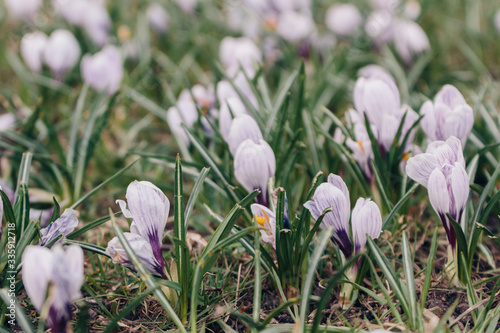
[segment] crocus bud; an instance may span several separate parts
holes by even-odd
[[[261,52],[254,42],[250,39],[245,37],[237,38],[229,37],[225,37],[221,42],[219,49],[219,55],[221,62],[227,73],[231,77],[235,76],[240,70],[240,68],[245,72],[248,77],[252,78],[256,73],[255,68],[256,64],[258,66],[262,61],[262,56]]]
[[[360,26],[362,23],[363,18],[362,18],[361,14],[356,6],[351,4],[335,4],[329,8],[326,14],[325,21],[327,28],[333,32],[337,35],[343,37],[352,35]]]
[[[259,143],[263,138],[262,134],[258,125],[256,121],[250,115],[246,114],[242,114],[233,119],[230,130],[228,135],[227,142],[232,155],[234,156],[239,145],[243,142],[248,139],[252,140],[255,143]]]
[[[71,245],[63,249],[61,245],[57,245],[50,249],[44,247],[28,245],[25,249],[22,255],[22,280],[27,293],[38,312],[42,312],[43,309],[48,309],[46,322],[53,332],[68,332],[67,326],[71,316],[71,304],[77,299],[81,297],[80,289],[84,280],[83,269],[84,269],[83,262],[84,257],[82,249],[77,245]]]
[[[495,26],[499,33],[500,33],[500,10],[498,10],[495,16],[494,21]]]
[[[106,91],[108,95],[113,95],[118,90],[122,80],[123,74],[123,70],[122,59],[120,53],[120,51],[116,46],[108,45],[99,52],[93,55],[86,55],[82,58],[81,65],[81,71],[83,79],[93,88],[101,92]]]
[[[259,189],[262,192],[256,197],[257,202],[267,206],[268,200],[267,190],[268,180],[273,177],[274,177],[276,165],[274,152],[267,142],[260,140],[258,144],[249,139],[247,139],[239,145],[234,158],[234,168],[235,176],[239,183],[249,192]]]
[[[315,28],[315,24],[313,19],[310,13],[299,12],[292,10],[288,10],[280,14],[278,23],[276,28],[276,32],[285,40],[291,42],[296,43],[306,38],[314,32]]]
[[[76,211],[72,209],[66,209],[60,217],[46,227],[41,229],[40,232],[42,237],[38,245],[44,246],[48,244],[57,237],[62,234],[62,238],[61,238],[54,244],[61,244],[66,236],[67,236],[77,227],[79,222],[76,216]]]
[[[109,33],[111,29],[112,25],[111,19],[105,7],[95,2],[87,1],[86,14],[81,25],[92,40],[97,46],[102,46],[109,42]]]
[[[8,129],[13,125],[16,123],[16,119],[14,115],[11,113],[8,113],[0,115],[0,132],[4,131]]]
[[[4,0],[4,2],[10,15],[14,17],[26,20],[32,20],[34,16],[38,11],[42,5],[42,0]]]
[[[219,130],[223,138],[227,141],[233,120],[233,118],[243,114],[247,113],[246,108],[243,103],[239,97],[231,97],[221,104],[219,112]]]
[[[276,230],[276,222],[275,213],[265,206],[258,204],[252,204],[251,209],[254,221],[257,224],[263,228],[260,231],[262,239],[265,242],[272,245],[276,251],[276,240],[275,236]]]
[[[167,112],[167,122],[172,132],[180,136],[185,143],[189,145],[189,138],[180,124],[184,124],[190,129],[198,119],[198,112],[195,103],[190,99],[179,99],[176,106],[170,107]]]
[[[165,33],[168,29],[170,19],[168,14],[164,7],[158,3],[154,3],[149,5],[146,12],[147,17],[150,25],[156,32],[161,33]]]
[[[60,29],[53,32],[48,39],[47,44],[44,50],[44,60],[48,67],[50,68],[56,79],[61,80],[65,73],[75,66],[79,59],[81,53],[79,44],[73,34],[67,30]]]
[[[398,20],[396,22],[394,39],[395,47],[405,64],[411,64],[415,55],[417,55],[430,48],[429,40],[423,29],[415,22],[408,20]]]
[[[423,116],[421,123],[422,128],[430,140],[445,140],[453,136],[459,138],[464,145],[473,126],[474,118],[472,108],[466,102],[461,93],[453,85],[445,85],[435,97],[434,102],[428,101],[423,104],[419,113]]]
[[[353,208],[351,221],[353,240],[354,248],[354,252],[358,252],[366,246],[367,235],[374,239],[378,238],[382,230],[382,219],[380,210],[376,204],[369,199],[359,198],[354,208]]]
[[[35,32],[24,35],[21,41],[20,48],[21,55],[24,61],[31,70],[38,73],[42,71],[42,64],[44,49],[47,43],[47,35],[39,31],[35,31]]]

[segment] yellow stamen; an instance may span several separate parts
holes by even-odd
[[[255,216],[254,218],[257,223],[261,226],[264,227],[265,223],[266,223],[266,219],[262,216]]]
[[[408,153],[405,154],[402,159],[404,160],[402,161],[407,161],[410,155],[409,151]]]
[[[275,31],[277,27],[278,23],[277,19],[273,18],[268,18],[270,19],[265,19],[264,22],[266,28],[271,31]]]
[[[362,141],[357,141],[358,144],[362,152],[364,153],[364,149],[363,146]]]
[[[132,32],[131,31],[127,26],[122,25],[118,28],[118,32],[117,34],[120,41],[125,41],[129,40],[132,36]]]

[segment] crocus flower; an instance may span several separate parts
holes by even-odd
[[[341,177],[330,173],[327,183],[320,184],[313,195],[313,199],[305,203],[304,207],[308,209],[314,219],[318,219],[327,208],[332,209],[325,214],[320,226],[323,229],[329,227],[334,229],[332,240],[339,248],[342,252],[345,258],[351,257],[353,253],[359,252],[366,246],[367,236],[374,238],[378,238],[382,229],[382,219],[380,211],[377,205],[369,199],[359,198],[352,212],[351,223],[352,239],[349,235],[350,202],[348,189]],[[353,287],[351,283],[344,283],[341,288],[341,298],[340,303],[345,308],[349,306]],[[356,264],[347,269],[346,276],[349,281],[355,281],[360,263],[359,259]]]
[[[308,13],[292,10],[288,10],[280,14],[278,23],[276,29],[277,34],[287,41],[295,43],[299,42],[303,40],[312,34],[315,29],[315,24],[313,19],[310,13]]]
[[[500,11],[499,9],[496,13],[496,14],[494,18],[494,24],[499,34],[500,32]]]
[[[420,110],[420,114],[424,116],[421,122],[422,128],[431,141],[439,140],[443,141],[453,136],[457,137],[464,145],[473,126],[474,118],[472,108],[466,102],[464,98],[457,88],[451,85],[446,85],[435,95],[434,102],[428,101],[423,104]]]
[[[362,23],[363,18],[362,18],[361,14],[356,6],[352,4],[334,4],[327,10],[325,19],[326,27],[337,35],[343,37],[350,36],[359,28]]]
[[[406,170],[409,177],[428,189],[429,197],[432,206],[439,216],[447,233],[449,244],[455,250],[456,242],[456,234],[445,213],[449,213],[452,218],[459,222],[467,201],[469,193],[469,183],[468,176],[465,169],[465,163],[463,155],[461,141],[457,138],[452,136],[446,142],[442,141],[436,141],[431,143],[424,154],[420,154],[410,158],[407,163]]]
[[[188,14],[190,14],[194,12],[196,8],[198,0],[175,0],[176,3],[182,11]]]
[[[395,47],[405,64],[412,64],[414,56],[422,53],[430,48],[430,44],[427,36],[421,26],[410,20],[397,20],[395,29],[394,40]]]
[[[43,55],[45,46],[46,46],[48,37],[45,33],[38,31],[33,32],[25,34],[22,39],[20,45],[20,49],[21,55],[24,61],[27,65],[32,71],[37,73],[41,72],[42,68]]]
[[[16,120],[15,116],[11,113],[7,113],[0,115],[0,132],[4,131],[8,129],[13,126],[16,122]]]
[[[189,145],[189,138],[180,124],[185,124],[189,129],[195,124],[198,119],[198,112],[195,103],[190,99],[178,99],[177,105],[170,107],[167,111],[167,122],[172,132],[180,136],[185,143]]]
[[[270,178],[274,177],[276,165],[274,152],[267,142],[261,140],[257,143],[250,139],[247,139],[239,145],[234,158],[234,164],[235,176],[239,183],[249,192],[259,189],[261,192],[256,199],[259,204],[267,205],[268,201],[267,185]]]
[[[246,107],[245,106],[239,97],[232,97],[227,99],[223,104],[222,102],[219,112],[219,130],[223,138],[228,142],[229,134],[233,120],[233,118],[247,113]]]
[[[51,70],[57,80],[61,80],[66,72],[76,65],[80,57],[80,47],[76,39],[70,31],[66,30],[60,29],[53,32],[48,39],[44,52],[44,61]]]
[[[380,211],[376,204],[368,199],[359,198],[352,212],[351,225],[352,229],[353,239],[350,239],[349,232],[350,203],[349,192],[345,183],[338,175],[330,174],[326,183],[320,184],[313,195],[313,199],[303,204],[310,212],[314,219],[318,219],[324,210],[331,207],[332,211],[326,213],[320,225],[321,228],[333,227],[334,231],[332,238],[333,241],[343,253],[347,259],[354,253],[359,251],[365,247],[366,243],[366,235],[376,239],[379,235],[382,227],[382,220]]]
[[[161,277],[166,278],[164,259],[161,250],[163,234],[167,220],[170,207],[169,200],[160,189],[151,183],[146,181],[134,181],[128,186],[126,196],[127,202],[121,200],[117,200],[125,217],[133,219],[130,229],[131,233],[126,233],[126,236],[135,252],[139,257],[144,265],[154,274]],[[131,268],[132,264],[116,237],[108,243],[107,251],[114,261]],[[137,236],[141,237],[143,241],[138,238]]]
[[[246,114],[241,114],[233,119],[227,139],[227,142],[232,155],[234,156],[240,144],[246,140],[251,139],[255,143],[259,143],[263,138],[262,134],[258,125],[256,121],[250,115]]]
[[[169,22],[169,18],[168,14],[163,6],[158,3],[154,3],[149,5],[146,11],[146,15],[148,19],[150,25],[156,32],[160,33],[164,33],[168,30]]]
[[[219,49],[219,55],[221,62],[227,73],[230,77],[234,77],[240,70],[240,68],[245,72],[248,77],[253,78],[256,72],[255,67],[259,65],[262,61],[262,56],[261,52],[255,43],[248,38],[244,37],[237,38],[229,37],[225,37],[221,42]]]
[[[76,211],[72,209],[66,209],[60,217],[46,227],[41,229],[40,232],[42,237],[38,245],[44,246],[50,243],[54,239],[61,234],[64,236],[55,243],[62,243],[65,236],[69,235],[78,225],[79,222],[76,216]]]
[[[4,2],[10,15],[14,17],[19,18],[26,20],[32,20],[35,15],[38,11],[42,5],[42,0],[4,0]]]
[[[113,95],[118,90],[122,80],[123,74],[123,66],[120,51],[116,46],[108,45],[94,55],[86,55],[82,58],[81,65],[81,71],[83,79],[92,87],[98,91],[105,91],[109,95]]]
[[[67,246],[64,250],[59,244],[50,249],[39,246],[34,246],[28,245],[22,255],[22,280],[27,293],[38,312],[42,312],[43,309],[48,308],[47,324],[54,333],[63,333],[69,331],[67,326],[71,316],[71,304],[77,299],[81,297],[80,289],[84,279],[83,271],[84,267],[83,262],[84,257],[82,249],[76,245]]]
[[[252,214],[255,222],[263,228],[260,231],[262,239],[265,242],[272,245],[276,251],[276,240],[275,236],[276,230],[276,220],[275,213],[265,206],[258,204],[252,204],[251,207]]]

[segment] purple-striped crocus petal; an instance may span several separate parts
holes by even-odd
[[[64,237],[68,235],[77,227],[79,222],[76,216],[76,211],[72,209],[66,209],[60,217],[46,227],[41,229],[40,232],[42,237],[38,245],[44,246],[49,243],[54,239],[61,234],[64,236],[61,238],[55,243],[62,243]]]
[[[258,204],[252,204],[251,209],[254,221],[263,228],[260,231],[262,239],[265,242],[272,245],[276,251],[276,240],[275,236],[276,232],[276,222],[275,213],[265,206]]]
[[[22,256],[22,278],[24,287],[35,308],[40,312],[44,304],[48,286],[50,281],[52,278],[53,262],[53,258],[51,250],[47,248],[39,246],[29,245],[24,249]]]
[[[239,145],[244,141],[250,138],[253,142],[258,143],[263,140],[263,136],[257,123],[250,115],[246,114],[241,114],[234,118],[231,125],[227,140],[231,154],[234,156]]]
[[[470,189],[469,188],[469,178],[465,169],[462,165],[457,162],[452,169],[450,178],[451,184],[451,192],[452,204],[454,204],[453,210],[450,206],[450,214],[456,221],[460,221],[461,215],[464,209],[468,199]]]
[[[352,213],[351,223],[354,247],[354,252],[358,252],[366,246],[367,235],[374,239],[378,238],[382,230],[382,219],[379,207],[369,199],[359,198],[357,201]]]
[[[471,107],[467,105],[461,105],[463,106],[458,106],[447,116],[446,121],[444,125],[443,132],[445,137],[448,138],[452,136],[455,136],[460,139],[463,144],[466,142],[468,135],[471,131],[473,126],[474,121],[474,117],[473,112]]]
[[[385,114],[379,115],[383,120],[381,124],[378,141],[385,151],[389,151],[392,145],[400,125],[400,120],[395,115]]]
[[[428,186],[428,181],[431,174],[435,169],[439,167],[436,157],[433,154],[426,153],[422,154],[419,154],[408,159],[406,166],[406,172],[409,177],[418,183],[422,185],[427,188]]]
[[[163,258],[161,250],[162,239],[168,216],[170,207],[170,203],[168,199],[162,191],[152,183],[145,181],[134,181],[128,186],[126,195],[128,208],[133,218],[133,227],[132,231],[140,235],[151,244],[154,256],[161,265],[163,262]]]
[[[437,162],[439,166],[446,164],[454,165],[457,162],[465,167],[465,162],[462,149],[461,141],[457,137],[452,136],[445,141],[435,141],[430,144],[427,149],[425,153],[430,153],[436,156]]]
[[[454,249],[456,244],[456,234],[453,228],[450,223],[446,213],[450,213],[449,212],[451,201],[448,183],[444,174],[440,169],[436,168],[431,174],[429,178],[428,191],[429,199],[432,206],[440,218],[446,231],[449,243]]]
[[[436,134],[437,128],[437,123],[434,108],[432,101],[427,101],[420,107],[420,113],[423,117],[420,123],[420,125],[427,137],[434,141],[438,139]]]
[[[124,235],[132,249],[146,269],[153,275],[166,279],[166,276],[162,265],[156,260],[150,243],[139,235],[134,233],[126,233]],[[123,246],[117,237],[114,237],[108,244],[106,251],[111,257],[113,262],[124,266],[135,271],[136,270],[133,264],[129,258]]]
[[[341,189],[329,183],[322,183],[314,192],[313,199],[305,203],[304,207],[309,210],[313,218],[317,220],[324,210],[331,207],[332,210],[325,215],[320,225],[322,229],[329,227],[333,227],[335,231],[332,239],[336,245],[340,248],[346,257],[349,257],[352,253],[352,246],[350,241],[348,232],[349,228],[349,220],[350,210],[347,206],[347,200],[348,200]]]
[[[328,183],[336,187],[341,190],[344,195],[345,199],[345,204],[344,208],[343,208],[345,212],[349,212],[351,207],[349,191],[345,183],[341,177],[337,175],[333,174],[329,174],[328,179]]]
[[[445,104],[451,108],[454,108],[458,106],[466,105],[467,104],[465,99],[458,89],[452,85],[446,84],[448,85],[444,85],[436,95],[434,99],[435,103],[441,103]]]
[[[257,198],[258,202],[265,205],[267,202],[267,186],[269,178],[274,177],[275,169],[275,158],[274,153],[268,143],[262,140],[256,143],[249,139],[247,139],[239,145],[234,158],[234,164],[235,176],[239,183],[249,192],[258,189],[262,192]]]

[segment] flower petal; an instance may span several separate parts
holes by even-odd
[[[374,239],[379,237],[382,230],[382,219],[379,207],[369,199],[359,198],[357,201],[352,213],[351,223],[354,247],[355,253],[365,247],[367,238],[367,235]]]
[[[425,153],[423,154],[419,154],[408,159],[406,166],[406,172],[409,177],[418,183],[424,186],[424,187],[428,187],[428,181],[431,174],[439,165],[435,156],[431,154]]]

